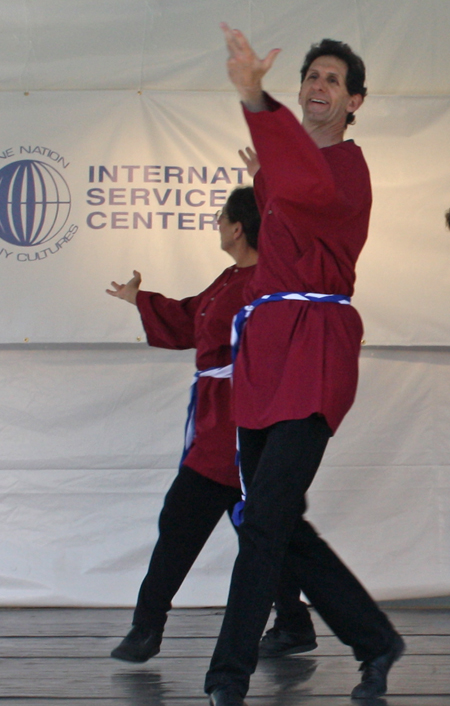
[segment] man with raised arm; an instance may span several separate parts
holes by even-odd
[[[362,681],[352,690],[352,698],[370,698],[386,693],[388,670],[403,652],[405,643],[356,578],[303,517],[306,507],[305,495],[314,478],[329,439],[352,404],[356,391],[362,325],[358,313],[350,304],[355,278],[355,263],[367,237],[371,200],[370,176],[362,152],[351,140],[344,141],[344,131],[366,96],[364,64],[346,44],[327,39],[310,48],[302,68],[299,100],[303,113],[302,126],[290,111],[263,91],[262,80],[280,51],[275,48],[261,61],[242,33],[222,24],[229,53],[228,73],[240,96],[260,167],[255,176],[255,189],[262,216],[258,265],[243,295],[251,306],[241,314],[241,332],[233,379],[234,417],[238,424],[242,474],[246,489],[246,503],[239,538],[240,549],[233,571],[226,613],[204,686],[213,706],[241,706],[258,660],[258,644],[270,612],[280,577],[289,566],[316,610],[361,663]],[[246,159],[253,162],[254,154],[248,150]]]

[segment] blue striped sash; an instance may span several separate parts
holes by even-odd
[[[232,364],[222,367],[214,367],[201,371],[196,371],[193,378],[190,389],[190,398],[187,413],[187,418],[185,426],[185,438],[183,451],[180,463],[181,466],[191,447],[195,434],[195,421],[197,398],[197,386],[199,377],[212,377],[221,379],[226,378],[230,378],[232,374]]]
[[[231,335],[232,359],[234,361],[238,352],[241,338],[244,326],[248,318],[255,308],[264,303],[276,301],[289,300],[295,300],[315,302],[330,302],[349,305],[351,302],[351,297],[344,295],[327,294],[298,292],[281,292],[268,295],[264,295],[254,301],[250,304],[243,307],[233,318]]]

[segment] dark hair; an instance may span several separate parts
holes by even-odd
[[[449,229],[450,229],[450,209],[448,210],[447,210],[445,214],[446,224]]]
[[[361,58],[353,52],[349,45],[339,41],[325,38],[319,43],[312,45],[305,57],[303,65],[300,72],[302,84],[310,66],[314,60],[321,56],[330,55],[336,57],[347,64],[346,87],[350,96],[360,94],[364,100],[367,93],[367,89],[364,85],[365,81],[365,66]],[[348,113],[346,120],[346,125],[355,124],[355,118],[354,113]]]
[[[244,231],[248,245],[257,251],[258,235],[261,220],[256,202],[253,187],[237,187],[230,195],[223,210],[231,223],[241,222]]]

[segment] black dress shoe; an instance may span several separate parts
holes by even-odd
[[[245,706],[245,703],[243,699],[240,694],[230,687],[224,687],[220,688],[217,688],[209,694],[209,698],[210,706]]]
[[[259,645],[259,658],[273,658],[302,653],[310,651],[317,648],[316,636],[313,628],[309,630],[299,633],[295,632],[289,632],[275,628],[270,628],[262,638]]]
[[[141,627],[137,625],[132,627],[128,634],[122,641],[111,653],[111,657],[128,662],[143,663],[160,652],[160,646],[162,639],[162,634],[154,630]]]
[[[390,669],[394,662],[400,659],[405,649],[405,644],[400,635],[397,635],[389,651],[371,660],[362,663],[360,669],[362,673],[361,683],[354,688],[351,694],[351,698],[356,699],[365,699],[380,696],[386,693],[387,689],[387,676]]]

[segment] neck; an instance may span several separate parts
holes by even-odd
[[[250,247],[248,247],[241,252],[237,253],[233,253],[232,257],[235,261],[237,267],[242,268],[252,266],[256,264],[258,259],[258,255],[257,251]]]
[[[312,123],[308,123],[308,121],[304,121],[303,126],[311,138],[319,148],[328,147],[342,142],[344,138],[344,128],[333,126],[320,125]]]

